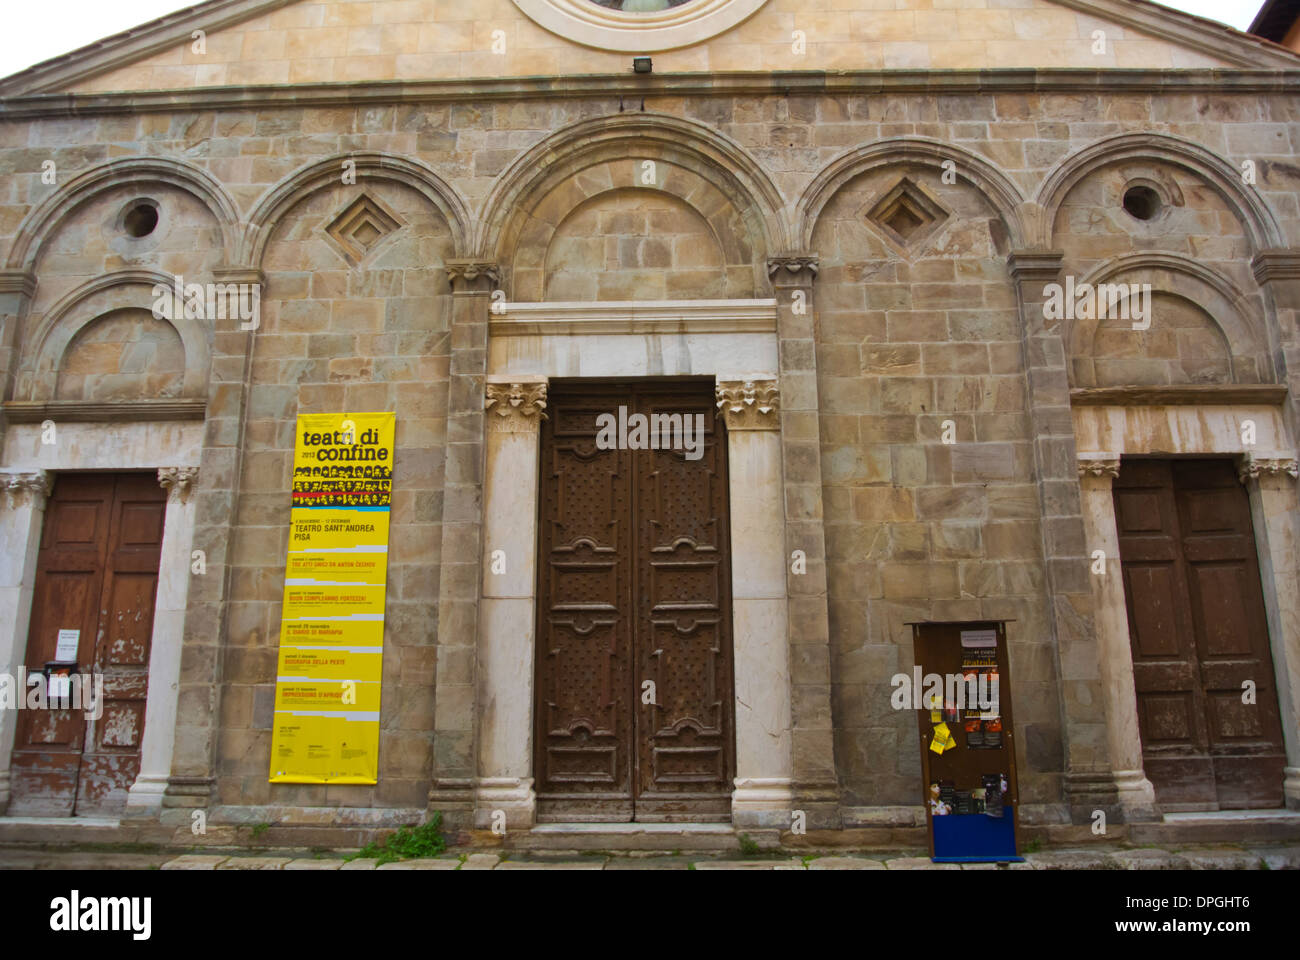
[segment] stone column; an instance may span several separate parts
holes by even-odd
[[[0,397],[13,397],[13,388],[18,362],[18,348],[20,325],[27,312],[37,284],[34,272],[17,269],[0,269]],[[2,445],[5,432],[5,424],[0,421],[0,445]]]
[[[152,817],[159,812],[169,779],[174,743],[182,643],[187,598],[192,571],[191,543],[193,538],[194,516],[192,490],[196,483],[198,467],[165,467],[158,470],[159,483],[168,493],[160,558],[149,666],[149,679],[139,775],[128,792],[124,817]]]
[[[719,412],[727,427],[736,723],[736,776],[732,804],[732,823],[738,828],[788,829],[791,823],[794,766],[791,748],[791,703],[789,626],[783,510],[782,454],[777,383],[773,380],[718,380],[716,390]]]
[[[484,440],[484,390],[486,373],[488,324],[491,294],[499,279],[495,264],[471,259],[452,259],[445,265],[452,285],[451,353],[448,392],[444,500],[437,636],[433,783],[429,796],[429,811],[441,811],[448,826],[464,827],[470,824],[475,801],[476,751],[476,667],[482,551]]]
[[[210,807],[215,800],[216,765],[219,746],[219,715],[231,578],[231,535],[238,504],[255,330],[243,330],[240,320],[216,321],[209,377],[203,447],[199,466],[205,483],[193,493],[193,549],[203,550],[205,573],[193,576],[187,592],[179,675],[173,752],[161,819],[168,824],[190,823],[189,810]],[[253,268],[227,268],[213,273],[220,282],[264,284],[264,274]]]
[[[3,488],[3,500],[0,504],[0,672],[16,679],[20,668],[25,662],[36,567],[46,500],[52,488],[52,476],[45,471],[0,473],[0,484]],[[10,797],[10,765],[19,712],[13,709],[0,709],[0,815],[6,810]],[[26,689],[15,690],[17,696],[25,696]]]
[[[1060,281],[1063,255],[1056,251],[1027,250],[1013,252],[1007,264],[1017,290],[1022,322],[1022,342],[1035,473],[1041,511],[1042,545],[1051,625],[1056,647],[1056,665],[1062,703],[1063,793],[1072,823],[1090,823],[1094,809],[1106,810],[1108,816],[1119,817],[1118,794],[1109,759],[1109,735],[1097,637],[1093,616],[1093,588],[1089,581],[1090,560],[1085,551],[1085,540],[1070,402],[1066,352],[1058,322],[1044,318],[1045,285]]]
[[[784,564],[787,582],[790,660],[795,808],[804,811],[809,828],[835,829],[840,825],[838,780],[834,757],[828,608],[813,288],[818,259],[814,256],[791,254],[769,259],[768,270],[778,304],[778,358],[782,400],[780,412],[785,538]],[[796,549],[806,555],[806,573],[794,574],[789,558]]]
[[[507,829],[527,829],[533,826],[536,800],[533,784],[533,692],[535,637],[537,526],[540,423],[545,417],[547,378],[538,376],[525,379],[491,378],[486,387],[486,464],[484,486],[481,623],[478,646],[479,740],[474,823],[479,828],[491,827],[494,811],[504,811]]]
[[[1294,456],[1265,457],[1247,453],[1241,459],[1239,475],[1249,492],[1269,633],[1278,703],[1286,756],[1283,787],[1286,807],[1300,811],[1300,504],[1297,497],[1296,482],[1300,469]]]
[[[1078,468],[1087,551],[1090,556],[1101,550],[1104,566],[1099,573],[1095,556],[1090,565],[1101,676],[1104,688],[1110,760],[1121,809],[1126,822],[1159,820],[1153,786],[1144,773],[1127,609],[1120,557],[1118,532],[1113,503],[1113,480],[1119,476],[1120,457],[1112,452],[1079,454]]]

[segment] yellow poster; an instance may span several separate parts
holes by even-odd
[[[300,415],[297,422],[292,490],[290,542],[286,566],[270,769],[271,783],[377,783],[382,654],[395,421],[394,412]]]

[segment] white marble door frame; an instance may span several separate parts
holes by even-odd
[[[6,495],[0,505],[0,671],[15,676],[26,655],[35,573],[46,499],[57,471],[92,471],[157,470],[160,484],[168,491],[152,637],[140,773],[128,792],[126,813],[146,815],[158,808],[171,764],[176,715],[182,631],[190,576],[194,508],[189,492],[196,480],[203,428],[201,423],[62,423],[45,444],[41,425],[14,424],[6,432],[0,479]],[[17,725],[17,711],[0,709],[0,813],[7,807],[10,795],[10,764]]]
[[[491,318],[485,403],[487,412],[481,629],[478,642],[479,724],[475,824],[486,829],[504,815],[508,829],[527,829],[534,824],[533,747],[539,424],[545,410],[547,383],[554,377],[715,376],[720,410],[728,425],[733,640],[736,707],[736,773],[731,820],[738,826],[787,827],[792,803],[791,711],[787,619],[775,300],[510,304]]]
[[[1165,456],[1233,455],[1249,494],[1286,756],[1283,785],[1286,806],[1300,810],[1300,516],[1296,486],[1297,466],[1295,446],[1277,406],[1225,405],[1075,406],[1073,414],[1088,553],[1102,552],[1105,558],[1104,574],[1094,571],[1092,578],[1102,675],[1106,692],[1109,746],[1121,806],[1129,819],[1140,820],[1160,816],[1152,785],[1144,774],[1126,603],[1119,562],[1119,541],[1111,491],[1123,455]],[[1253,433],[1254,443],[1242,442]]]

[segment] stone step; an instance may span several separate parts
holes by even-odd
[[[529,831],[508,834],[501,842],[505,848],[522,850],[625,851],[736,851],[740,849],[739,837],[731,824],[719,823],[548,823],[536,825]],[[764,831],[753,831],[749,836],[761,845],[770,839]]]
[[[1168,814],[1160,822],[1128,824],[1128,842],[1139,845],[1152,844],[1166,847],[1183,844],[1225,843],[1259,845],[1282,845],[1300,842],[1300,812],[1275,810],[1271,811],[1228,811]]]

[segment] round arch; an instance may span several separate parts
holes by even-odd
[[[764,257],[788,250],[789,234],[782,216],[783,202],[779,190],[752,156],[738,142],[702,124],[662,114],[639,112],[579,121],[561,129],[521,154],[504,170],[483,202],[475,245],[479,257],[509,259],[508,243],[514,242],[508,227],[545,198],[551,189],[588,166],[610,160],[635,160],[643,150],[646,159],[661,159],[690,169],[723,194],[737,211],[749,221]]]
[[[162,287],[170,291],[174,288],[175,276],[151,269],[131,269],[106,274],[81,285],[64,295],[46,312],[29,336],[30,349],[24,351],[19,368],[20,381],[27,381],[22,392],[31,394],[33,400],[53,399],[53,377],[46,384],[42,379],[43,375],[56,375],[68,346],[79,332],[108,311],[93,311],[77,317],[77,310],[95,295],[117,288],[132,286]],[[185,371],[181,394],[189,399],[205,396],[210,358],[210,349],[207,331],[200,321],[182,316],[162,317],[177,330],[185,355]],[[148,309],[154,301],[152,291],[147,305],[136,305],[141,309]],[[111,309],[122,309],[121,304]]]
[[[797,237],[802,249],[810,249],[814,230],[825,206],[845,184],[862,174],[886,166],[911,163],[942,170],[949,160],[954,164],[956,176],[974,187],[990,201],[1005,223],[1014,249],[1026,246],[1027,232],[1020,213],[1024,198],[1019,188],[998,168],[984,158],[966,149],[929,138],[897,137],[850,149],[827,164],[811,181],[796,204],[795,213]]]
[[[1122,134],[1103,139],[1064,159],[1049,173],[1040,186],[1036,199],[1043,212],[1048,243],[1060,207],[1071,190],[1097,169],[1126,160],[1140,160],[1165,162],[1197,176],[1213,189],[1242,221],[1254,252],[1288,246],[1275,215],[1257,192],[1246,188],[1241,182],[1240,172],[1224,159],[1192,141],[1166,134]]]
[[[83,173],[46,197],[31,210],[20,226],[6,263],[8,269],[31,269],[46,239],[76,210],[104,192],[131,185],[146,186],[165,184],[187,192],[206,206],[218,223],[227,254],[237,245],[239,233],[239,217],[234,201],[221,183],[206,171],[185,162],[169,158],[142,157],[113,160]]]
[[[369,177],[401,183],[424,195],[439,211],[447,222],[458,257],[467,251],[471,230],[468,206],[457,192],[431,168],[421,162],[387,154],[370,152],[342,154],[312,163],[294,172],[264,194],[256,203],[248,218],[249,228],[236,262],[255,266],[260,264],[269,238],[280,218],[298,202],[326,185],[338,182],[348,161],[355,165],[352,169]]]

